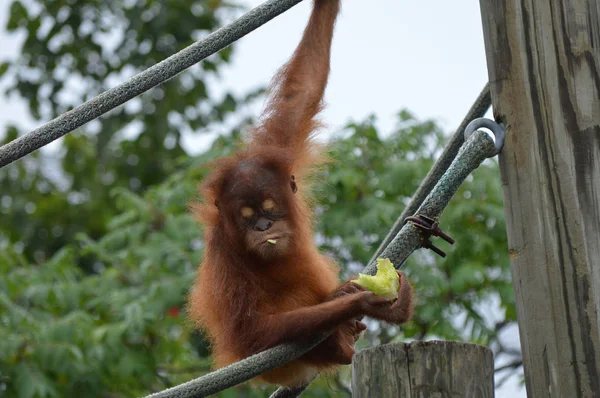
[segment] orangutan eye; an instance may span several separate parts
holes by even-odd
[[[271,199],[266,199],[262,204],[262,206],[263,210],[268,211],[273,210],[275,207],[275,202]]]
[[[241,209],[241,213],[242,217],[247,218],[251,217],[254,215],[254,211],[252,208],[248,207],[242,207]]]

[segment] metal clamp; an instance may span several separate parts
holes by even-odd
[[[436,236],[441,238],[451,244],[455,244],[455,240],[443,232],[439,227],[439,223],[438,221],[423,215],[416,215],[411,217],[406,218],[405,221],[413,224],[417,228],[418,228],[422,236],[422,247],[429,249],[442,257],[446,257],[446,253],[433,244],[430,239],[431,236]]]
[[[503,147],[505,140],[505,130],[503,126],[490,119],[484,118],[478,118],[473,120],[469,123],[465,129],[464,133],[464,137],[465,141],[477,130],[483,128],[487,128],[493,132],[495,140],[495,152],[488,157],[496,156],[500,152]]]

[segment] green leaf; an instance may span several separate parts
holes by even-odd
[[[3,62],[1,63],[0,64],[0,78],[7,72],[10,66],[11,65],[7,62]]]
[[[27,20],[29,16],[27,10],[21,2],[17,0],[12,2],[10,7],[9,16],[6,27],[9,32],[13,32]]]

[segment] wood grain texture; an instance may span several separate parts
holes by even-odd
[[[493,354],[488,348],[480,345],[466,343],[445,341],[431,341],[427,342],[399,343],[383,345],[362,351],[354,356],[352,364],[352,389],[354,398],[486,398],[494,397],[493,365]]]
[[[480,0],[491,90],[495,118],[507,126],[506,143],[500,158],[508,237],[528,397],[600,397],[600,71],[600,0]]]

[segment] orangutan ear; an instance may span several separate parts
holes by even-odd
[[[295,181],[295,176],[293,175],[291,175],[290,182],[290,186],[294,195],[298,190],[298,189],[297,185]]]
[[[214,202],[215,207],[219,208],[219,202],[220,201],[216,200]]]

